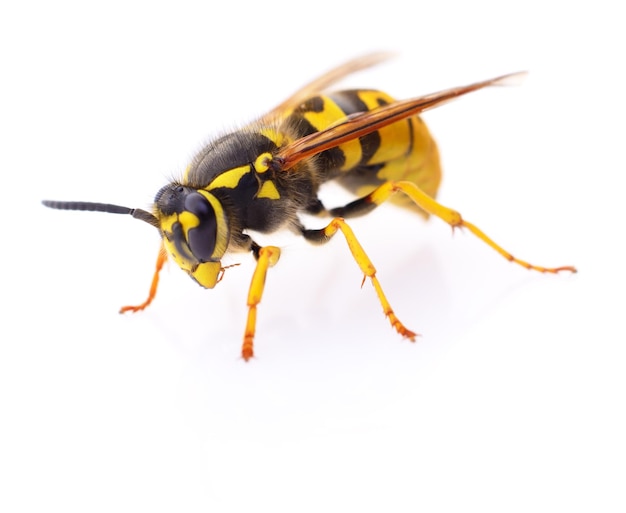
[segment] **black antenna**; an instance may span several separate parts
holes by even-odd
[[[147,211],[140,209],[133,209],[126,207],[111,204],[74,201],[63,201],[43,200],[42,204],[47,207],[62,210],[89,211],[119,214],[128,214],[135,218],[143,221],[153,226],[158,229],[160,229],[159,221],[154,215]]]

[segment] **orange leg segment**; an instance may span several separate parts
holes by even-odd
[[[280,258],[280,248],[273,246],[267,246],[259,249],[257,264],[251,282],[247,299],[248,313],[242,348],[242,357],[246,362],[254,355],[253,346],[256,324],[257,305],[260,303],[264,288],[268,268],[274,266]]]
[[[152,302],[156,295],[159,279],[159,274],[164,264],[167,260],[167,254],[162,243],[157,257],[156,268],[153,277],[148,297],[144,302],[136,306],[123,306],[118,313],[124,313],[129,311],[136,312],[143,310]]]
[[[323,243],[327,241],[332,237],[340,230],[343,234],[348,244],[349,249],[364,275],[363,282],[367,277],[371,280],[386,317],[399,334],[414,341],[417,334],[405,327],[403,323],[398,319],[385,295],[381,286],[376,276],[376,269],[359,242],[348,224],[340,217],[336,217],[324,228],[320,230],[303,230],[303,235],[312,242]]]
[[[475,225],[463,219],[460,213],[442,205],[429,196],[413,183],[406,181],[386,182],[361,200],[379,205],[388,199],[392,195],[399,191],[404,193],[420,207],[427,212],[443,220],[454,228],[465,228],[508,260],[528,269],[544,273],[556,273],[564,271],[577,272],[576,268],[572,266],[564,266],[552,268],[537,266],[515,257],[503,248],[497,244]]]

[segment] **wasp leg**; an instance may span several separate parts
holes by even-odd
[[[349,226],[341,217],[335,217],[324,229],[314,230],[302,228],[302,235],[311,242],[321,244],[329,241],[340,229],[343,234],[348,244],[349,249],[364,275],[362,283],[369,277],[375,289],[384,312],[391,324],[399,334],[414,341],[416,336],[414,332],[405,327],[395,314],[388,301],[376,276],[376,269]]]
[[[322,202],[317,198],[315,198],[305,209],[307,213],[314,215],[315,215],[327,212]]]
[[[167,254],[162,243],[158,255],[155,272],[152,281],[148,297],[144,302],[136,306],[123,306],[118,313],[124,313],[128,311],[137,312],[145,309],[153,300],[156,295],[159,279],[159,274],[164,264],[167,260]]]
[[[248,314],[247,320],[242,348],[242,358],[247,361],[253,356],[253,342],[255,333],[257,306],[260,303],[264,289],[266,276],[268,268],[274,266],[280,258],[280,248],[273,246],[259,247],[254,243],[252,249],[257,259],[257,264],[253,274],[247,298]]]
[[[508,260],[528,269],[544,273],[556,273],[564,271],[577,272],[576,268],[572,266],[566,266],[551,268],[534,265],[517,258],[497,244],[475,225],[463,219],[460,213],[439,203],[424,192],[414,183],[406,181],[390,182],[385,183],[366,196],[344,206],[330,211],[331,215],[352,216],[363,215],[386,201],[396,192],[402,192],[426,212],[440,218],[454,228],[466,228],[473,234]]]

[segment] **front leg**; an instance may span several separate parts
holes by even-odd
[[[253,342],[255,333],[257,305],[260,303],[264,289],[266,276],[268,268],[274,266],[279,259],[280,255],[280,248],[273,246],[260,247],[256,243],[252,243],[251,248],[257,260],[257,264],[254,272],[252,278],[247,299],[248,313],[242,348],[242,357],[246,362],[254,355],[253,350]]]
[[[161,243],[157,259],[156,266],[151,285],[148,297],[143,303],[135,306],[122,306],[119,313],[124,313],[129,311],[136,312],[143,310],[151,304],[156,295],[159,281],[159,275],[167,259],[167,254],[163,243]]]

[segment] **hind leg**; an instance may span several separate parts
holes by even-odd
[[[362,215],[369,212],[389,199],[397,192],[402,192],[424,211],[441,219],[454,228],[465,228],[508,260],[528,269],[544,273],[556,273],[564,271],[577,272],[573,266],[564,266],[551,268],[534,265],[515,257],[491,239],[478,227],[463,219],[459,212],[444,206],[428,195],[414,183],[406,181],[389,181],[380,186],[369,194],[344,206],[330,210],[330,214],[334,216],[351,217]]]

